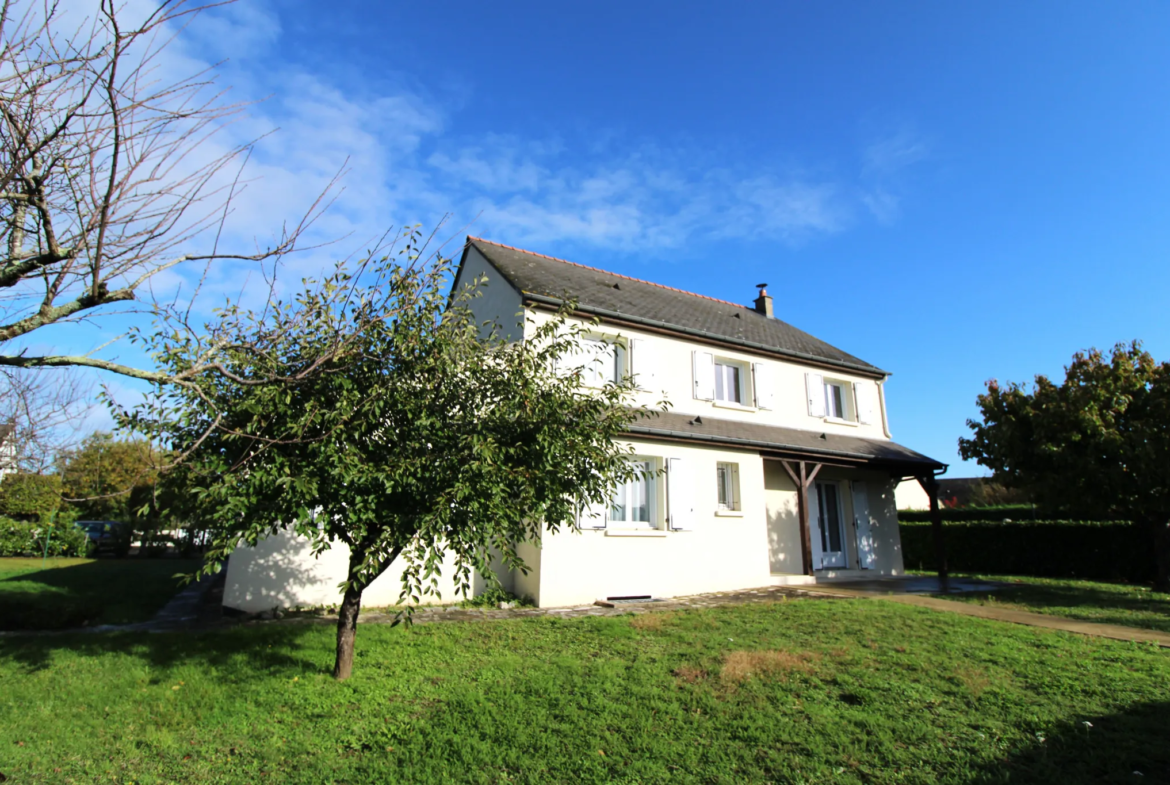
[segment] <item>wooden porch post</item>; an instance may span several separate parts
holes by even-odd
[[[945,592],[949,590],[949,574],[944,534],[938,500],[939,486],[937,479],[932,475],[924,477],[918,477],[917,479],[929,496],[930,506],[930,516],[936,555],[936,567],[941,589]]]
[[[781,460],[781,464],[797,487],[798,517],[801,539],[803,573],[811,577],[814,573],[812,554],[808,504],[808,490],[820,469],[822,464],[813,464],[810,472],[806,461],[799,461],[794,467],[789,461]]]

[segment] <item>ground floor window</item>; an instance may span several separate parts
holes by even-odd
[[[717,494],[717,509],[727,511],[740,511],[740,497],[738,464],[726,462],[718,462],[716,468]]]
[[[657,491],[656,460],[638,458],[633,461],[635,469],[639,472],[638,476],[617,487],[609,509],[608,519],[612,524],[634,528],[657,528]]]

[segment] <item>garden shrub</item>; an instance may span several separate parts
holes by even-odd
[[[0,557],[39,556],[46,555],[46,536],[48,540],[47,556],[86,556],[87,538],[85,532],[75,526],[73,516],[59,515],[55,523],[21,520],[8,517],[0,517]]]
[[[943,523],[949,571],[1138,582],[1153,580],[1155,565],[1148,532],[1129,522],[1064,521],[1060,520],[1014,521],[947,521]],[[904,564],[907,569],[936,570],[933,538],[930,523],[902,522],[900,528]]]
[[[60,508],[62,492],[62,481],[58,475],[45,475],[19,472],[5,476],[0,482],[0,515],[25,520],[48,520]]]

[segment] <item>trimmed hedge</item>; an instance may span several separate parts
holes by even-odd
[[[61,516],[55,526],[35,521],[24,521],[0,516],[0,557],[15,557],[28,556],[39,557],[46,554],[46,536],[48,536],[47,556],[85,556],[87,551],[87,536],[85,532],[74,525],[73,516]]]
[[[1031,505],[1004,505],[992,507],[976,507],[952,509],[946,508],[941,509],[941,514],[945,521],[952,522],[999,521],[1006,519],[1017,521],[1032,521],[1041,514]],[[901,522],[930,522],[930,510],[898,510],[898,517]]]
[[[59,475],[43,475],[28,473],[14,473],[6,476],[0,482],[0,515],[29,520],[46,520],[60,508],[62,494],[62,481]]]
[[[1130,522],[1104,522],[1044,520],[1006,523],[995,521],[943,522],[949,571],[1113,581],[1146,582],[1153,579],[1156,567],[1148,533]],[[899,526],[906,569],[935,570],[934,544],[930,523],[904,522]]]

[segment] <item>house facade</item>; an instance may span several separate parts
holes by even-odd
[[[561,371],[582,373],[588,385],[632,375],[638,388],[631,405],[651,411],[667,400],[669,411],[633,422],[624,438],[644,476],[619,488],[609,504],[583,510],[576,524],[519,547],[529,572],[498,575],[505,587],[546,607],[585,604],[600,599],[674,596],[745,588],[899,574],[903,571],[894,489],[903,478],[931,477],[945,466],[891,440],[885,404],[885,372],[774,317],[771,299],[762,287],[752,306],[738,305],[475,238],[467,239],[454,286],[485,278],[486,284],[471,305],[479,322],[495,322],[508,340],[521,340],[556,313],[566,296],[578,302],[574,317],[588,326],[581,353]],[[257,548],[239,551],[231,558],[224,604],[248,610],[335,603],[346,555],[337,548],[314,566],[306,561],[307,547],[282,534]],[[365,605],[393,604],[398,592],[398,574],[391,569],[366,591]]]

